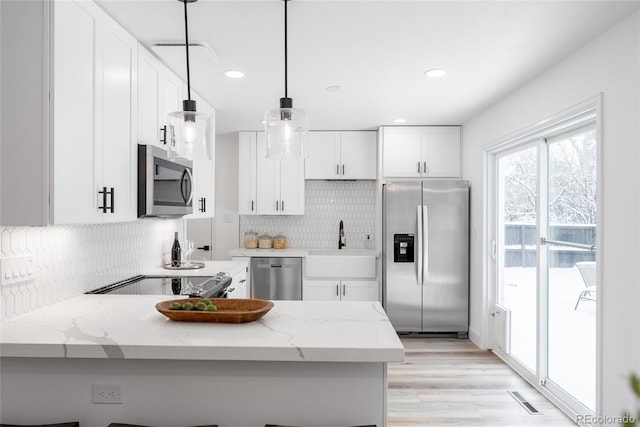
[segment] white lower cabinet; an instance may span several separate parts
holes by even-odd
[[[378,292],[378,280],[334,280],[304,279],[303,284],[303,300],[328,301],[379,301]]]
[[[232,277],[232,283],[229,288],[230,290],[228,293],[228,298],[240,299],[244,299],[248,298],[249,294],[247,279],[247,268]]]
[[[250,257],[232,257],[232,261],[241,261],[246,263],[246,268],[232,277],[232,283],[230,287],[235,289],[227,295],[230,298],[249,298],[250,294],[250,276],[249,267]]]

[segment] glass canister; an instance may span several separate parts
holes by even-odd
[[[280,233],[274,237],[273,241],[273,245],[274,249],[283,249],[287,248],[288,244],[287,243],[287,237],[281,233]]]
[[[267,234],[263,234],[258,237],[258,248],[261,249],[268,249],[272,248],[272,242],[273,244],[272,238],[271,236]]]
[[[253,249],[258,248],[258,233],[255,232],[251,230],[250,230],[244,233],[244,247],[248,249]]]

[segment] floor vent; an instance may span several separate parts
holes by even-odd
[[[533,415],[539,415],[543,414],[539,411],[517,391],[508,391],[509,396],[510,395],[528,412]]]

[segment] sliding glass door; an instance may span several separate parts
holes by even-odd
[[[497,344],[494,350],[526,378],[560,401],[575,414],[595,413],[596,389],[596,307],[597,303],[596,226],[596,182],[597,148],[595,114],[585,115],[580,119],[538,132],[489,152],[491,200],[489,234],[493,239],[489,278],[495,282],[494,339]]]
[[[530,371],[536,373],[537,347],[537,307],[536,302],[537,294],[536,251],[537,221],[536,201],[537,195],[537,146],[529,144],[501,154],[497,157],[498,184],[497,189],[498,217],[496,259],[500,267],[498,271],[497,301],[509,313],[510,321],[509,327],[508,346],[509,354]]]
[[[557,393],[565,393],[580,402],[591,410],[595,411],[596,327],[596,258],[596,134],[594,125],[587,125],[545,140],[547,163],[545,207],[547,211],[546,233],[543,237],[541,250],[546,252],[547,300],[547,385]]]

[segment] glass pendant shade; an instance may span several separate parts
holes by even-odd
[[[308,135],[308,121],[306,111],[294,108],[282,107],[286,102],[283,103],[281,98],[281,108],[266,111],[264,120],[265,126],[266,152],[266,157],[270,159],[277,159],[306,158],[307,154],[305,149]]]
[[[191,160],[195,158],[205,159],[211,159],[212,123],[211,117],[206,113],[194,111],[177,111],[168,114],[169,127],[167,136],[168,142],[168,151],[172,156],[185,158]]]

